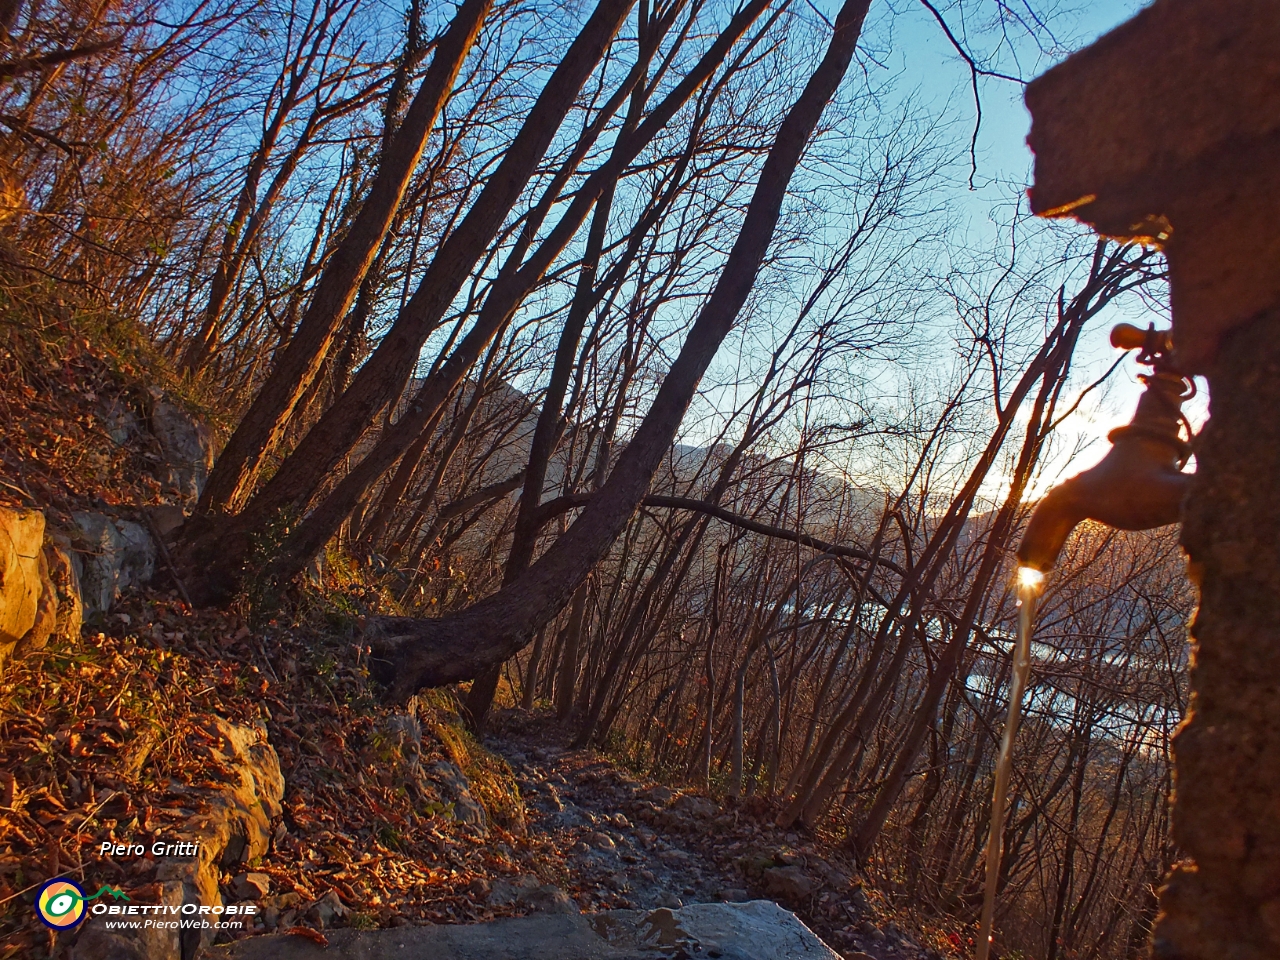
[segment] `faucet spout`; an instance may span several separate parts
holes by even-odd
[[[1157,368],[1158,372],[1144,377],[1146,387],[1131,423],[1110,432],[1112,448],[1100,463],[1053,488],[1035,509],[1016,554],[1019,564],[1046,573],[1052,569],[1070,533],[1086,518],[1123,530],[1149,529],[1178,522],[1191,475],[1181,470],[1191,452],[1188,443],[1181,438],[1181,404],[1189,396],[1182,376]]]

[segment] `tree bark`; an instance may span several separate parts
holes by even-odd
[[[626,167],[719,66],[737,40],[769,5],[769,0],[752,0],[731,22],[699,62],[629,136],[619,140],[609,159],[592,173],[577,190],[559,222],[527,262],[515,269],[504,269],[489,294],[475,324],[456,349],[424,383],[399,421],[384,433],[375,447],[310,514],[306,521],[281,548],[274,574],[284,580],[298,573],[332,535],[367,491],[399,458],[416,433],[462,379],[486,345],[506,323],[575,234],[603,190],[621,176]],[[298,506],[309,497],[341,456],[336,450],[348,450],[377,408],[368,406],[353,408],[345,404],[342,410],[335,407],[309,435],[251,506],[255,512],[241,520],[240,527],[250,530],[281,510]],[[408,352],[416,356],[420,340],[388,349],[394,363]],[[395,327],[379,348],[380,352],[398,336]],[[402,385],[409,370],[405,366],[397,382]],[[365,367],[373,377],[373,358]]]

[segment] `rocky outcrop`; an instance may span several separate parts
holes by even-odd
[[[20,657],[44,647],[51,637],[77,638],[80,634],[83,613],[77,564],[66,537],[47,529],[44,516],[37,511],[0,508],[0,667],[8,657]]]
[[[106,612],[123,590],[149,582],[155,570],[156,547],[146,525],[100,513],[77,512],[72,515],[74,527],[69,535],[47,528],[45,516],[36,510],[0,508],[0,667],[11,657],[20,657],[44,647],[52,637],[78,638],[85,619]]]
[[[20,657],[32,651],[42,649],[56,630],[58,609],[58,598],[56,589],[51,580],[46,550],[42,546],[37,553],[37,573],[39,593],[32,625],[19,641],[14,650],[14,655]]]
[[[36,511],[0,509],[0,666],[36,623],[44,588],[41,570],[45,524],[44,516]]]
[[[453,806],[453,815],[456,820],[474,826],[482,835],[487,833],[487,818],[484,808],[473,796],[470,783],[461,770],[453,762],[441,761],[434,764],[430,770],[431,778],[441,785]]]
[[[273,823],[280,819],[284,787],[278,756],[268,742],[265,728],[236,725],[214,715],[206,725],[209,758],[226,772],[228,783],[220,788],[185,788],[191,806],[201,810],[167,840],[194,845],[195,853],[164,857],[156,875],[160,903],[222,909],[225,905],[220,885],[224,873],[238,874],[238,867],[268,852],[273,836]],[[72,960],[193,960],[213,940],[214,929],[109,931],[103,923],[85,922],[67,957]],[[237,899],[261,902],[260,892],[269,887],[269,878],[257,873],[243,873],[231,882],[229,893]],[[322,912],[324,904],[313,904],[311,908]]]
[[[89,617],[106,612],[123,590],[149,582],[155,570],[156,550],[149,531],[140,523],[91,512],[77,512],[72,515],[75,528],[73,532],[75,551],[73,559],[78,565],[78,575],[85,617]]]
[[[73,639],[80,637],[84,616],[82,595],[77,564],[70,541],[64,534],[46,532],[45,555],[50,583],[57,598],[57,610],[54,633],[58,637]]]
[[[69,531],[47,530],[45,518],[38,510],[0,508],[0,667],[7,658],[42,648],[52,636],[78,637],[83,620],[106,613],[124,590],[147,583],[155,571],[157,549],[152,534],[164,538],[175,532],[184,521],[184,508],[197,500],[213,463],[213,446],[209,428],[201,421],[157,391],[140,402],[118,396],[107,402],[97,411],[105,429],[115,443],[129,447],[145,461],[161,486],[163,503],[146,507],[146,515],[134,520],[99,512],[73,511]]]
[[[182,504],[193,504],[198,499],[213,463],[213,446],[211,434],[205,423],[175,403],[157,388],[140,398],[119,396],[102,403],[99,415],[108,434],[117,445],[135,450],[150,465],[149,470],[160,484],[163,496]]]
[[[210,748],[211,758],[232,772],[233,783],[208,799],[208,808],[189,822],[182,838],[198,844],[195,856],[170,859],[160,867],[156,879],[162,882],[181,882],[184,902],[223,906],[220,886],[221,874],[268,852],[272,837],[272,821],[281,817],[284,782],[276,752],[267,741],[266,728],[253,728],[232,724],[215,715],[208,724],[215,741]],[[199,932],[188,931],[183,946],[183,960],[193,955],[200,938]],[[212,940],[213,931],[205,931],[204,943]]]
[[[158,442],[162,458],[155,468],[155,473],[165,493],[184,503],[194,503],[199,497],[213,463],[213,447],[209,429],[204,423],[167,399],[159,399],[153,406],[150,417],[151,432]]]

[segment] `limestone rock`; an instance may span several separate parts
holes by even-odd
[[[434,779],[444,786],[454,806],[454,816],[457,821],[474,825],[482,831],[487,831],[487,817],[483,806],[473,797],[468,779],[455,764],[447,761],[439,761],[433,765],[430,772]]]
[[[693,904],[678,910],[659,909],[642,916],[637,924],[641,944],[661,945],[664,941],[686,943],[693,955],[702,955],[712,943],[723,960],[801,960],[808,957],[817,960],[837,960],[838,956],[792,913],[769,901],[752,901],[738,904],[716,903]],[[626,911],[613,911],[610,915],[625,919]]]
[[[258,901],[268,896],[270,892],[270,876],[264,873],[256,872],[248,872],[237,875],[232,881],[232,891],[240,900]]]
[[[150,427],[161,448],[162,461],[156,466],[156,474],[165,492],[183,502],[193,502],[198,499],[213,463],[213,448],[210,433],[206,425],[170,401],[162,399],[155,403],[150,416]]]
[[[345,918],[349,912],[348,908],[344,905],[335,891],[331,889],[323,896],[309,905],[305,913],[306,918],[321,929],[331,926],[334,920]]]
[[[611,852],[616,850],[616,845],[613,839],[609,835],[602,832],[593,832],[586,838],[589,844],[599,850]]]
[[[64,534],[56,533],[51,536],[47,535],[44,550],[49,576],[57,598],[57,615],[54,635],[69,640],[76,640],[80,637],[84,614],[81,588],[70,541]]]
[[[678,797],[673,805],[676,810],[699,819],[711,819],[721,812],[716,804],[705,798],[690,794],[685,794]]]
[[[155,546],[147,529],[141,524],[96,513],[82,511],[73,513],[81,593],[86,617],[105,613],[123,590],[149,582],[155,570]]]
[[[192,856],[166,858],[157,869],[157,880],[180,882],[184,903],[222,904],[219,882],[222,875],[243,862],[267,854],[273,833],[271,821],[281,815],[284,783],[277,754],[267,741],[265,728],[240,726],[214,715],[207,725],[214,742],[209,748],[211,755],[239,776],[237,781],[211,794],[201,794],[202,810],[181,829],[181,839],[196,842],[198,853]],[[183,942],[184,955],[193,955],[198,946],[211,940],[214,931],[186,930]]]
[[[100,407],[99,414],[107,433],[117,445],[123,446],[140,438],[145,433],[143,423],[134,407],[122,397],[112,397],[103,401]]]
[[[562,889],[550,884],[535,887],[520,894],[519,902],[535,913],[576,915],[580,912],[576,904]]]
[[[251,937],[210,951],[213,960],[355,960],[372,957],[394,957],[398,960],[656,960],[661,957],[718,957],[722,960],[840,960],[838,956],[793,914],[766,900],[741,904],[696,904],[676,910],[662,908],[652,911],[612,911],[590,917],[549,914],[470,925],[433,925],[365,931],[341,929],[326,933],[330,945],[326,948],[299,937]]]
[[[563,890],[551,884],[540,884],[533,877],[523,876],[511,881],[498,881],[492,884],[488,897],[490,905],[496,907],[519,906],[532,913],[551,914],[578,914],[579,910],[576,903]]]
[[[45,525],[44,516],[37,511],[0,508],[0,666],[18,642],[35,625],[43,587],[40,571]]]
[[[649,801],[659,806],[664,806],[670,803],[676,795],[674,791],[670,788],[662,785],[657,785],[644,792]]]
[[[67,954],[68,960],[183,960],[179,930],[144,928],[136,931],[118,932],[109,931],[102,922],[86,922],[78,928],[76,938]],[[160,885],[159,903],[171,906],[180,906],[183,902],[183,890],[181,882],[168,882]]]
[[[38,574],[40,582],[40,594],[37,602],[36,613],[33,624],[20,640],[14,649],[14,657],[22,657],[33,651],[43,649],[56,630],[58,609],[57,592],[51,579],[45,551],[41,548],[37,560]]]

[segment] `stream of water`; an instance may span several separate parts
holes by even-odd
[[[1013,664],[1008,717],[1004,729],[997,761],[986,855],[986,877],[976,960],[988,960],[992,942],[992,929],[1002,850],[1004,821],[1015,739],[1021,715],[1022,701],[1030,669],[1031,657],[1031,635],[1033,630],[1036,599],[1045,574],[1028,567],[1019,567],[1017,583],[1019,613],[1017,638],[1013,655]]]

